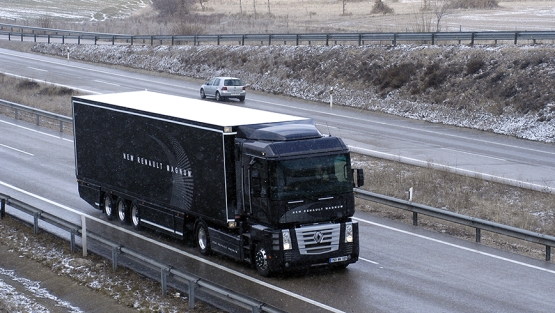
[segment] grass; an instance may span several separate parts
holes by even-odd
[[[392,66],[384,66],[375,61],[381,54],[343,60],[344,66],[336,68],[331,79],[337,81],[359,82],[361,87],[374,84],[383,97],[393,92],[435,103],[441,103],[465,110],[485,109],[500,114],[513,104],[512,110],[524,113],[536,109],[535,105],[554,102],[550,79],[535,80],[535,85],[517,75],[506,76],[515,69],[529,77],[542,77],[541,67],[550,61],[551,48],[539,49],[532,58],[523,51],[509,48],[503,51],[515,53],[510,62],[499,62],[495,55],[490,57],[478,51],[472,50],[455,53],[438,49],[424,49],[423,55],[406,55],[402,52],[388,51],[386,61]],[[415,202],[536,232],[555,235],[554,210],[552,206],[554,195],[507,186],[445,172],[357,155],[355,164],[366,169],[367,190],[404,199],[409,188],[414,188]],[[271,2],[270,12],[264,12],[264,6],[259,6],[256,15],[252,7],[245,6],[242,14],[231,0],[217,0],[206,3],[205,10],[189,18],[181,27],[188,30],[187,25],[196,24],[195,28],[207,33],[244,32],[254,29],[272,32],[327,31],[327,27],[322,27],[321,20],[329,20],[331,26],[344,19],[345,15],[357,25],[362,25],[358,18],[375,19],[365,11],[366,5],[371,9],[373,2],[347,2],[347,12],[353,7],[360,8],[350,15],[343,12],[338,1],[321,1],[317,7],[314,1],[297,2],[294,11],[287,0]],[[0,78],[0,98],[70,116],[70,98],[75,91],[16,79],[2,74]],[[86,22],[75,26],[87,31],[153,33],[172,33],[172,23],[161,23],[151,11],[125,19],[102,22]],[[222,58],[240,66],[254,66],[253,70],[263,73],[272,68],[295,68],[285,74],[306,78],[304,72],[313,73],[320,63],[324,64],[326,59],[307,58],[297,55],[290,59],[279,59],[275,56],[264,56],[267,65],[245,62],[257,56],[230,56]],[[543,252],[543,248],[492,234],[484,234],[481,242],[539,257]],[[425,217],[418,224],[431,229],[473,240],[475,230]],[[412,214],[368,203],[359,203],[357,208],[412,224]],[[411,15],[411,10],[401,6],[402,2],[386,2],[393,7],[399,20]],[[470,94],[486,95],[495,101],[484,103],[467,99]],[[336,31],[349,30],[337,25],[329,27]],[[353,80],[349,73],[358,73],[362,79]],[[220,11],[231,7],[234,11],[229,14]],[[66,28],[67,23],[63,24],[56,20],[57,27]],[[515,93],[524,89],[532,89],[530,93]],[[496,87],[489,90],[480,89],[488,85]],[[408,60],[428,60],[424,62],[408,62]],[[467,62],[459,62],[461,55]],[[34,117],[23,117],[33,122]],[[190,60],[193,56],[188,56],[184,61]],[[21,44],[26,50],[29,45]],[[316,73],[320,75],[332,75],[325,73]]]

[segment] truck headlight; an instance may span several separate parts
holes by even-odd
[[[350,243],[353,242],[354,237],[353,236],[353,227],[352,223],[346,223],[345,234],[345,241],[346,243]]]
[[[292,243],[290,234],[289,230],[282,230],[283,244],[283,250],[291,250],[292,248]]]

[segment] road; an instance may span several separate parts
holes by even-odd
[[[458,173],[538,190],[555,191],[555,145],[473,130],[407,119],[383,114],[336,106],[332,107],[319,103],[307,102],[285,97],[272,97],[258,92],[249,92],[247,99],[242,106],[251,107],[314,118],[322,132],[329,133],[340,136],[356,151],[384,158],[401,161],[422,166],[432,166]],[[88,93],[104,93],[143,90],[148,90],[188,97],[198,98],[200,82],[178,78],[162,77],[87,64],[65,59],[54,58],[0,49],[0,71],[8,74],[50,82],[78,89]]]
[[[253,269],[243,264],[219,257],[202,258],[192,247],[168,240],[166,244],[177,249],[168,250],[144,241],[127,228],[125,233],[116,228],[104,231],[130,249],[137,248],[156,256],[164,264],[175,264],[178,269],[191,271],[200,276],[229,288],[242,291],[253,297],[290,312],[483,312],[542,312],[554,310],[551,287],[555,272],[555,265],[502,251],[373,216],[360,211],[355,215],[360,224],[361,248],[361,260],[344,271],[314,271],[305,276],[287,275],[269,279],[259,277]],[[76,191],[72,165],[73,145],[65,136],[56,136],[56,133],[2,117],[0,123],[1,193],[6,193],[52,212],[72,217],[63,209],[67,207],[97,217],[102,217],[101,213],[80,200]],[[150,232],[141,232],[137,235],[153,238],[157,236]]]
[[[126,246],[139,248],[158,258],[165,264],[173,264],[229,288],[242,291],[248,295],[290,312],[539,312],[554,311],[552,284],[555,273],[555,264],[528,258],[376,217],[359,211],[356,216],[360,224],[361,246],[361,260],[344,271],[314,271],[307,275],[287,275],[269,279],[259,277],[254,270],[244,264],[219,257],[202,258],[194,249],[180,243],[167,242],[173,249],[162,248],[146,243],[139,236],[156,237],[152,232],[135,233],[109,229]],[[0,116],[0,191],[44,209],[77,220],[78,216],[65,212],[69,208],[96,217],[103,216],[78,197],[74,178],[73,143],[70,137]],[[481,133],[411,121],[347,110],[331,109],[317,104],[296,101],[288,98],[274,98],[252,93],[244,105],[314,117],[323,130],[346,138],[349,142],[384,153],[397,150],[412,156],[417,147],[400,149],[416,141],[419,135],[431,137],[427,147],[453,146],[463,149],[481,149],[503,154],[503,148],[491,149],[491,143],[479,148],[479,142],[511,143],[521,155],[510,159],[528,159],[534,150],[524,149],[509,138],[487,134],[480,138]],[[145,89],[194,97],[198,96],[196,85],[183,80],[157,77],[37,56],[24,55],[13,59],[2,60],[0,71],[81,88],[93,92],[107,92]],[[6,51],[0,51],[0,58],[6,58]],[[453,137],[464,142],[453,143]],[[16,61],[20,62],[18,67],[11,64]],[[422,154],[427,150],[420,148]]]

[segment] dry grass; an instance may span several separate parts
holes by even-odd
[[[408,190],[413,187],[413,202],[531,231],[555,236],[555,209],[552,205],[555,201],[555,195],[494,183],[477,178],[469,177],[423,167],[418,167],[391,161],[354,154],[353,166],[364,168],[366,184],[363,189],[377,193],[408,200]],[[482,232],[482,243],[541,259],[545,258],[545,247],[492,233]],[[466,239],[475,241],[475,229],[420,215],[419,226]],[[412,213],[357,199],[358,203],[357,209],[381,216],[412,224]]]

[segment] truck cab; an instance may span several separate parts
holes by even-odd
[[[345,266],[358,260],[358,225],[349,218],[354,215],[353,175],[354,171],[351,167],[349,149],[340,138],[322,135],[312,123],[286,123],[277,125],[257,125],[253,127],[243,126],[239,127],[235,143],[236,147],[235,151],[238,187],[238,200],[237,215],[247,222],[250,242],[253,262],[260,274],[267,275],[273,272],[316,265],[326,265]],[[362,171],[360,173],[357,185],[362,185]]]

